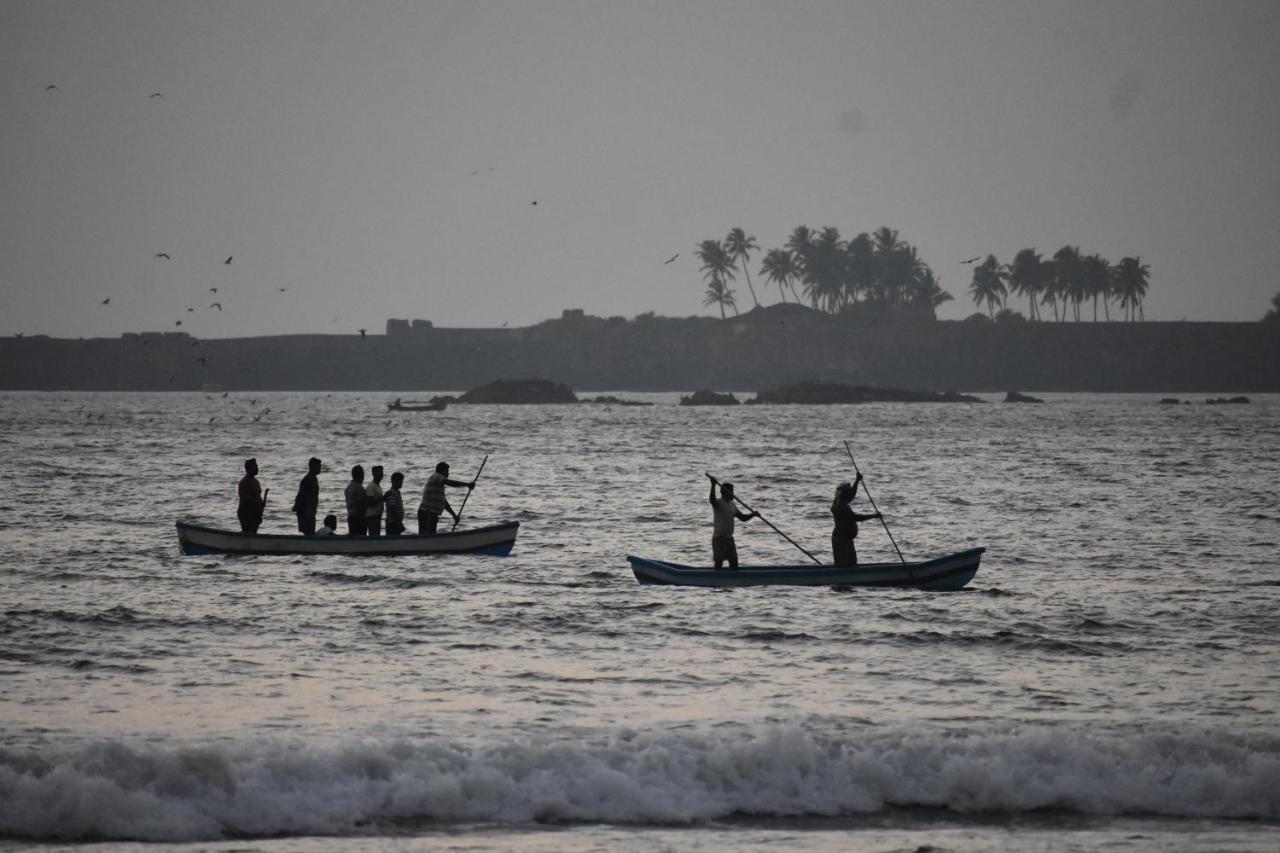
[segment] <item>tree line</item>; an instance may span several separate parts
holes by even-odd
[[[777,287],[781,301],[803,302],[800,292],[813,308],[834,314],[887,315],[934,319],[937,307],[953,298],[915,248],[888,226],[844,240],[837,228],[828,226],[815,231],[804,225],[795,227],[782,247],[763,251],[757,274],[762,282]],[[1007,309],[1010,294],[1028,297],[1031,320],[1041,320],[1040,305],[1051,305],[1055,320],[1080,319],[1082,304],[1092,300],[1095,321],[1099,300],[1108,321],[1112,302],[1123,308],[1127,320],[1143,319],[1142,302],[1148,290],[1149,268],[1136,257],[1127,257],[1114,266],[1098,255],[1082,255],[1077,247],[1065,246],[1047,260],[1033,249],[1022,249],[1008,267],[989,254],[974,270],[969,292],[978,306],[985,304],[991,317]],[[749,268],[751,257],[761,251],[755,237],[735,226],[723,240],[702,240],[695,249],[706,286],[702,305],[718,307],[723,319],[728,307],[738,314],[737,293],[731,286],[741,273],[755,307],[761,306]]]

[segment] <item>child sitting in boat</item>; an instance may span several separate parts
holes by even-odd
[[[335,514],[328,514],[323,520],[323,526],[312,535],[317,536],[332,536],[336,534],[337,518]]]

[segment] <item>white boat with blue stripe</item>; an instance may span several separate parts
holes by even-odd
[[[434,535],[405,534],[396,536],[355,536],[341,535],[321,536],[293,534],[249,533],[208,527],[177,520],[176,525],[181,552],[188,555],[229,554],[271,555],[312,555],[329,554],[359,556],[398,556],[444,554],[470,554],[505,556],[512,552],[520,522],[511,522],[465,530],[438,533]]]
[[[905,587],[927,590],[958,590],[968,584],[977,573],[984,548],[980,547],[925,561],[892,563],[868,563],[855,566],[799,565],[741,566],[734,570],[690,566],[629,555],[628,559],[638,583],[645,584],[714,587],[738,587],[776,585]]]

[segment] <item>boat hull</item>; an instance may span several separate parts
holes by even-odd
[[[931,560],[911,563],[871,563],[851,567],[804,565],[778,566],[741,566],[735,570],[717,570],[713,568],[696,567],[649,559],[632,555],[627,557],[638,582],[648,584],[712,587],[735,587],[781,585],[824,586],[836,585],[917,588],[927,590],[958,590],[968,584],[977,573],[984,548],[975,548]]]
[[[176,525],[181,553],[188,555],[231,554],[273,555],[310,555],[331,554],[355,556],[397,556],[443,554],[474,554],[505,556],[513,549],[519,526],[519,521],[455,532],[443,532],[435,535],[365,536],[309,536],[294,534],[251,534],[196,525],[178,521]]]

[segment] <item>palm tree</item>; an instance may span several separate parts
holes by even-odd
[[[777,285],[783,302],[786,302],[784,286],[789,286],[795,296],[793,281],[801,276],[801,270],[792,253],[784,249],[772,249],[765,254],[759,273],[769,281]]]
[[[703,306],[718,305],[721,312],[722,319],[726,319],[725,308],[726,304],[733,307],[737,316],[738,312],[733,290],[727,287],[724,281],[716,275],[709,280],[703,302]]]
[[[1150,271],[1147,265],[1142,264],[1139,257],[1126,257],[1121,260],[1115,271],[1115,288],[1120,304],[1126,311],[1126,319],[1132,322],[1137,317],[1145,319],[1142,309],[1142,301],[1148,289],[1148,282]]]
[[[1082,260],[1082,276],[1084,292],[1093,299],[1093,321],[1097,322],[1098,297],[1102,296],[1105,315],[1109,322],[1109,309],[1108,304],[1111,298],[1112,269],[1110,264],[1107,260],[1096,254],[1086,256]]]
[[[1280,324],[1280,291],[1271,298],[1272,308],[1267,311],[1263,318],[1263,322]]]
[[[1014,292],[1029,297],[1029,320],[1038,320],[1037,297],[1045,286],[1044,266],[1040,255],[1033,248],[1025,248],[1017,253],[1009,271],[1009,282]]]
[[[923,264],[920,273],[913,282],[908,292],[906,305],[913,315],[936,319],[936,309],[943,303],[952,299],[952,295],[943,289],[930,268]]]
[[[759,303],[756,297],[747,266],[751,253],[759,249],[755,236],[748,236],[742,228],[736,227],[731,229],[724,242],[725,248],[731,258],[740,263],[748,284],[755,306],[759,308]]]
[[[986,303],[990,317],[994,319],[996,306],[1003,307],[1007,293],[1005,282],[1008,276],[1006,268],[998,262],[994,255],[988,255],[983,263],[974,268],[970,292],[976,304]]]
[[[841,239],[837,228],[828,225],[810,240],[807,258],[804,265],[803,279],[806,292],[815,308],[821,304],[823,310],[833,313],[839,310],[844,303],[845,244]]]
[[[846,276],[845,284],[848,300],[853,303],[861,295],[865,298],[872,294],[877,282],[877,267],[874,252],[874,245],[869,235],[863,231],[847,243],[845,264]]]
[[[1081,258],[1079,248],[1067,245],[1058,250],[1054,255],[1055,289],[1058,296],[1064,300],[1062,320],[1066,319],[1066,302],[1071,302],[1074,308],[1074,320],[1079,321],[1079,306],[1084,297]]]

